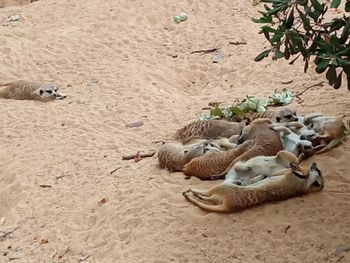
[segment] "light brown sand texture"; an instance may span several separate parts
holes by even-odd
[[[158,147],[153,141],[167,138],[172,132],[206,112],[200,109],[212,101],[231,101],[249,95],[264,96],[284,87],[299,91],[325,78],[316,74],[312,68],[304,75],[302,62],[290,67],[286,61],[273,62],[269,59],[260,63],[253,62],[254,57],[268,45],[258,33],[259,26],[250,21],[259,8],[244,0],[199,1],[113,0],[41,0],[28,5],[0,8],[0,21],[5,21],[9,16],[20,15],[21,19],[0,27],[0,83],[21,79],[36,81],[55,81],[68,96],[65,100],[45,103],[30,101],[0,100],[0,224],[0,231],[7,231],[19,226],[17,230],[5,236],[0,232],[0,262],[31,262],[95,262],[346,262],[350,262],[350,230],[350,142],[346,143],[328,153],[313,158],[306,163],[316,161],[324,173],[325,187],[321,192],[281,202],[267,204],[238,213],[226,214],[207,213],[186,202],[181,193],[190,186],[205,189],[219,182],[202,182],[195,178],[185,181],[182,173],[169,173],[158,168],[156,156],[138,162],[121,160],[122,155],[135,153],[139,150],[152,150]],[[300,114],[316,112],[350,118],[350,96],[345,86],[336,91],[326,85],[311,89],[302,96],[303,102],[291,104]],[[189,54],[195,50],[213,48],[218,46],[225,55],[220,63],[212,63],[213,54]],[[188,12],[188,20],[179,24],[173,23],[173,16],[182,11]],[[126,124],[135,120],[144,120],[144,125],[138,128],[125,128]],[[246,41],[247,45],[232,45],[229,41]],[[286,86],[280,83],[289,80],[294,81]]]

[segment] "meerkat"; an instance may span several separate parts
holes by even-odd
[[[236,148],[225,151],[208,153],[202,156],[192,159],[191,161],[184,165],[183,171],[185,175],[189,177],[192,176],[196,177],[202,180],[206,180],[211,179],[212,174],[217,174],[223,172],[231,162],[254,146],[253,140],[248,140],[240,145]]]
[[[328,119],[321,122],[319,130],[321,142],[326,140],[326,144],[322,143],[316,147],[316,149],[315,153],[318,154],[324,153],[336,147],[349,135],[349,131],[343,121],[339,118],[336,118],[332,119]]]
[[[244,121],[240,123],[236,122],[231,122],[223,120],[205,120],[201,121],[195,121],[190,123],[184,127],[176,131],[176,133],[173,138],[173,139],[182,141],[182,143],[186,143],[194,139],[199,138],[208,139],[223,138],[221,137],[229,138],[234,135],[239,135],[242,129],[245,125]]]
[[[40,83],[32,82],[21,80],[12,82],[0,84],[1,88],[0,89],[0,97],[8,99],[23,100],[28,100],[47,101],[66,98],[66,95],[60,93],[57,88],[53,84],[47,83]]]
[[[276,126],[272,125],[271,127],[280,134],[281,138],[283,142],[283,148],[288,151],[298,156],[302,153],[305,153],[305,157],[309,157],[313,155],[314,151],[314,149],[311,141],[305,140],[300,139],[300,136],[295,133],[285,126]]]
[[[248,186],[240,186],[224,182],[206,191],[191,189],[188,190],[183,193],[184,197],[190,202],[204,210],[212,212],[234,212],[267,202],[274,201],[279,201],[306,194],[319,191],[324,187],[324,183],[321,171],[318,168],[316,163],[313,163],[306,172],[295,163],[291,163],[289,168],[283,175],[270,177]]]
[[[178,143],[166,143],[161,146],[158,150],[158,155],[159,164],[161,168],[167,168],[171,172],[182,171],[184,165],[192,160],[193,158],[201,156],[206,153],[214,152],[219,151],[217,148],[210,146],[208,141],[196,143],[189,145],[184,146]]]
[[[287,122],[296,121],[298,118],[296,111],[290,108],[286,108],[276,112],[275,111],[267,110],[264,112],[253,112],[246,115],[245,118],[249,120],[250,121],[254,121],[255,119],[266,118],[271,120],[274,122]]]
[[[247,140],[254,140],[254,146],[231,162],[224,172],[209,177],[213,180],[220,179],[224,179],[226,175],[237,161],[246,161],[253,157],[260,156],[272,156],[276,155],[279,151],[283,150],[283,146],[280,137],[277,132],[270,128],[272,121],[268,119],[256,119],[251,123],[243,128],[240,136],[238,140],[239,144]]]
[[[225,178],[225,182],[230,182],[234,184],[241,185],[243,186],[252,184],[258,181],[266,178],[271,176],[278,175],[280,170],[284,170],[289,167],[290,163],[294,162],[298,164],[301,162],[301,158],[297,157],[293,153],[283,150],[278,152],[276,156],[258,156],[250,159],[244,162],[240,161],[236,163],[228,173]]]

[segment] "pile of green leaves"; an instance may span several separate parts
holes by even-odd
[[[226,119],[234,121],[239,121],[243,119],[246,114],[253,112],[265,112],[268,106],[281,106],[286,105],[292,102],[293,98],[293,94],[289,89],[284,89],[280,92],[276,90],[271,97],[264,97],[260,99],[254,96],[246,96],[246,98],[242,100],[236,100],[231,107],[221,107],[217,106],[211,109],[209,116],[201,116],[200,120],[201,119]]]
[[[337,8],[341,4],[341,0],[324,1],[312,0],[261,0],[264,5],[264,11],[258,12],[263,16],[257,19],[252,20],[257,23],[267,24],[262,26],[260,31],[270,43],[271,47],[259,54],[254,60],[258,62],[272,54],[272,58],[275,60],[282,58],[288,60],[295,55],[289,64],[293,64],[301,55],[304,62],[304,72],[306,73],[309,66],[309,62],[312,56],[316,65],[316,72],[320,74],[326,71],[326,77],[330,85],[337,89],[341,86],[343,72],[346,76],[349,90],[350,90],[350,64],[349,60],[350,52],[350,42],[349,38],[350,30],[350,19],[347,15],[329,20],[324,18],[329,8]],[[346,0],[345,5],[345,9],[346,13],[350,12],[350,0]]]

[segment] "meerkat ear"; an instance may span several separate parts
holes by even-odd
[[[251,122],[250,118],[249,117],[245,117],[243,120],[246,126],[248,126]]]

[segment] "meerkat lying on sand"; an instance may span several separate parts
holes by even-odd
[[[295,110],[288,108],[286,108],[281,110],[276,112],[276,111],[267,110],[264,112],[254,112],[250,113],[245,116],[245,119],[247,119],[250,121],[254,121],[255,119],[266,118],[271,120],[274,122],[286,122],[297,121],[298,117]]]
[[[317,167],[316,163],[312,164],[307,173],[295,163],[291,163],[289,168],[283,175],[270,177],[251,185],[247,186],[240,186],[224,182],[214,187],[207,191],[203,191],[191,189],[183,193],[184,197],[189,201],[202,209],[213,212],[232,212],[244,209],[256,205],[271,201],[278,201],[301,195],[319,191],[325,186],[321,172]]]
[[[239,135],[242,129],[245,125],[244,121],[240,123],[236,122],[231,122],[223,120],[205,120],[203,121],[195,121],[178,130],[174,136],[174,139],[179,140],[185,143],[197,138],[209,139],[222,138],[222,137],[229,138],[233,135]]]
[[[273,129],[279,133],[283,142],[283,147],[285,150],[290,152],[297,156],[298,156],[302,153],[305,153],[305,157],[309,157],[313,155],[314,151],[313,147],[312,142],[311,142],[307,140],[301,140],[299,135],[298,135],[293,132],[288,128],[284,126],[276,126],[272,125],[272,129]]]
[[[206,142],[202,142],[184,146],[178,143],[166,143],[159,148],[158,152],[158,156],[159,164],[161,168],[167,168],[171,172],[182,171],[184,165],[192,160],[193,158],[201,156],[207,152],[210,153],[210,152],[221,151],[216,148],[211,146],[208,141],[204,141]]]
[[[184,166],[183,171],[186,176],[194,176],[203,180],[211,179],[212,174],[217,174],[223,172],[228,166],[231,162],[254,146],[253,140],[248,140],[240,145],[236,148],[225,151],[208,153],[202,156],[193,159],[188,163]]]
[[[280,137],[277,132],[270,128],[272,121],[268,119],[256,119],[249,125],[244,127],[241,134],[239,138],[239,143],[242,143],[247,140],[254,140],[254,146],[231,162],[224,172],[216,175],[212,175],[211,178],[212,180],[219,179],[224,179],[226,175],[237,161],[246,161],[254,157],[259,156],[275,156],[279,151],[283,150],[283,146]]]
[[[252,158],[247,161],[243,162],[241,161],[236,163],[225,177],[225,182],[229,182],[235,184],[244,186],[252,184],[268,177],[276,175],[279,171],[284,170],[289,167],[290,163],[294,163],[298,164],[301,162],[301,158],[299,158],[290,152],[283,150],[278,152],[276,156],[259,156]]]
[[[0,84],[0,97],[8,99],[23,100],[30,100],[47,101],[66,98],[66,95],[59,93],[58,88],[52,84],[48,83],[40,83],[32,82],[21,80],[17,81],[7,83]]]
[[[312,129],[316,131],[320,136],[316,136],[312,141],[317,145],[315,149],[321,149],[314,152],[317,154],[323,153],[328,151],[336,147],[349,135],[349,131],[342,119],[338,117],[330,116],[324,116],[316,113],[306,117],[304,121],[306,125],[308,125]]]

